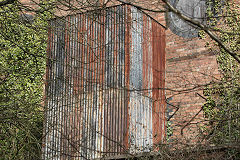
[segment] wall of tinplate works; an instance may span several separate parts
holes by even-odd
[[[150,89],[153,84],[153,60],[156,60],[150,51],[154,49],[154,44],[161,47],[161,39],[158,43],[153,38],[156,32],[153,29],[153,20],[144,14],[128,14],[130,10],[123,7],[122,10],[124,14],[118,20],[111,18],[108,22],[105,13],[99,14],[100,20],[97,20],[90,16],[87,21],[86,16],[80,15],[76,18],[65,17],[69,23],[59,20],[51,22],[54,30],[51,31],[49,52],[53,58],[62,54],[62,59],[54,60],[49,65],[48,74],[49,78],[48,83],[55,82],[49,85],[48,94],[54,95],[48,102],[48,106],[56,106],[49,110],[47,114],[53,118],[48,118],[49,133],[46,138],[49,146],[45,148],[45,156],[50,157],[56,155],[62,159],[80,154],[84,157],[88,156],[92,157],[116,155],[126,151],[128,147],[133,152],[137,150],[142,150],[148,145],[158,141],[155,137],[162,139],[161,136],[155,136],[153,130],[154,126],[152,121],[146,119],[153,119],[153,99],[148,97],[153,97],[153,91]],[[166,111],[168,118],[179,108],[175,115],[170,119],[171,124],[169,128],[173,131],[169,139],[169,143],[179,141],[192,144],[201,141],[201,123],[204,119],[202,111],[189,123],[196,114],[200,111],[204,101],[198,94],[203,95],[204,84],[208,83],[219,78],[219,74],[216,61],[215,53],[209,51],[205,46],[205,41],[197,37],[188,39],[177,36],[168,28],[164,34],[166,38],[165,50],[166,54],[165,76],[166,100],[169,104]],[[150,13],[156,20],[167,27],[166,19],[165,13]],[[158,1],[141,1],[141,3],[135,2],[144,7],[153,7],[161,6]],[[88,140],[92,138],[82,138],[93,133],[92,126],[95,126],[97,133],[94,137],[92,142]],[[81,110],[82,107],[72,107],[77,109],[71,109],[67,106],[81,106],[77,104],[84,106],[91,104],[92,109]],[[80,27],[84,23],[85,28],[71,29],[72,23],[80,23]],[[59,85],[62,89],[61,96],[55,96],[57,92],[53,85]],[[164,125],[155,128],[155,131],[164,135],[162,131],[167,129],[162,129]],[[119,51],[119,47],[126,52],[122,62],[119,56],[123,51]],[[73,30],[77,40],[70,40],[72,36],[68,30]],[[93,150],[89,146],[93,148],[95,143],[95,152],[91,155],[86,154]],[[71,72],[76,72],[77,81],[71,76]],[[103,106],[112,106],[118,103],[119,108],[109,107],[107,109]],[[113,12],[107,17],[116,16],[117,12],[107,11],[105,12]],[[89,74],[97,70],[94,80],[90,78],[93,75]],[[69,49],[73,45],[78,46],[78,50]],[[89,28],[94,26],[98,26],[95,32]],[[112,57],[106,54],[107,51],[116,55]],[[71,94],[75,91],[80,98],[77,98]],[[91,120],[91,115],[94,115],[99,120]],[[97,88],[97,94],[91,91],[93,87]],[[80,51],[90,53],[79,56]],[[119,141],[111,141],[115,135]],[[115,85],[120,78],[123,83]],[[56,65],[62,65],[62,70],[61,68],[56,69]],[[107,40],[112,37],[117,37],[116,40]],[[138,48],[141,56],[136,56]],[[98,47],[85,47],[93,44]],[[135,89],[142,85],[143,90]],[[114,64],[116,66],[107,68],[110,64]],[[107,85],[113,83],[113,87],[106,87]],[[88,35],[97,35],[98,39]],[[90,57],[96,57],[92,60],[86,60]],[[76,65],[75,69],[70,69],[75,63]],[[84,86],[91,86],[87,91]],[[96,39],[99,40],[99,44],[94,43]],[[74,126],[69,124],[78,124],[79,127]],[[163,28],[157,22],[158,28]],[[78,145],[72,147],[73,142]],[[122,38],[125,42],[119,43]],[[59,79],[66,79],[61,81],[55,81]],[[190,91],[182,92],[177,91],[188,90]],[[94,25],[89,22],[94,20]],[[134,103],[135,109],[131,107]],[[140,148],[135,150],[134,146]],[[117,42],[119,45],[112,45]],[[58,120],[63,119],[64,123]],[[120,34],[117,30],[122,30]],[[62,110],[67,110],[62,114]],[[139,118],[139,116],[149,118]],[[80,83],[74,87],[74,84]],[[163,113],[162,110],[157,113]],[[122,65],[126,66],[121,69]],[[76,55],[77,59],[72,55]],[[158,132],[156,128],[160,128]],[[118,132],[122,134],[114,134]],[[77,136],[81,135],[81,139]],[[77,146],[81,146],[80,150]],[[159,70],[154,70],[160,73]],[[115,119],[113,117],[120,117]],[[53,136],[58,137],[54,139]],[[140,141],[133,141],[137,139]],[[160,95],[164,94],[159,92]]]
[[[119,5],[105,10],[98,10],[55,19],[50,22],[47,71],[46,77],[47,81],[46,88],[46,112],[44,154],[44,159],[88,159],[112,156],[128,153],[132,153],[145,152],[154,150],[155,145],[164,141],[166,129],[165,110],[166,110],[165,99],[165,28],[146,14],[131,6],[127,5]]]

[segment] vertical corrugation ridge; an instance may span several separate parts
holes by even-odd
[[[130,86],[130,77],[129,79],[130,71],[130,58],[131,34],[130,35],[131,30],[130,25],[131,27],[131,10],[130,6],[126,6],[125,11],[126,19],[125,24],[124,22],[126,28],[125,37],[125,42],[124,40],[125,46],[125,73],[125,84],[126,86],[124,92],[124,101],[125,99],[124,108],[124,112],[126,117],[125,120],[126,122],[124,126],[124,145],[127,152],[130,146],[129,129],[130,131],[130,118],[129,113],[130,113],[129,109],[130,101],[129,102],[130,96],[130,92],[129,94]]]

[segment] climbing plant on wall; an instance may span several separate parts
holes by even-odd
[[[205,115],[209,122],[210,128],[207,127],[208,135],[207,137],[214,143],[220,145],[228,145],[232,148],[240,141],[240,78],[240,64],[230,56],[221,48],[211,47],[212,50],[217,51],[217,59],[219,70],[221,74],[220,80],[207,88],[205,91],[205,96],[207,96],[207,101],[204,107]],[[230,3],[225,3],[225,7],[217,8],[213,10],[208,10],[208,14],[210,18],[208,23],[219,36],[222,42],[237,54],[240,50],[240,26],[239,5],[228,2]],[[231,156],[240,158],[240,154],[236,149],[230,149],[228,153],[231,153]],[[222,3],[222,1],[215,1],[215,3]],[[212,16],[215,14],[216,16]]]
[[[48,6],[43,1],[38,10],[35,14],[29,16],[23,12],[20,6],[15,3],[4,6],[0,8],[0,159],[40,159],[41,144],[42,136],[42,127],[43,111],[41,103],[42,103],[43,83],[43,76],[45,72],[45,59],[47,40],[47,21],[51,16],[51,12],[44,9]]]

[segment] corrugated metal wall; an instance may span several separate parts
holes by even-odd
[[[153,150],[154,145],[163,141],[165,133],[165,106],[164,97],[165,59],[165,29],[154,20],[134,7],[126,5],[120,5],[102,10],[93,11],[82,14],[78,14],[52,20],[50,23],[47,71],[46,80],[46,115],[45,130],[46,136],[44,144],[44,159],[91,159],[129,153],[134,153]]]

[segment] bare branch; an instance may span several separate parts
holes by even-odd
[[[0,3],[0,7],[10,4],[14,3],[16,0],[7,0],[5,1],[1,1]]]
[[[210,31],[208,27],[202,24],[198,21],[194,20],[193,19],[188,17],[184,15],[178,10],[171,5],[168,1],[169,0],[163,0],[163,1],[166,5],[168,7],[169,11],[171,11],[177,15],[184,20],[191,23],[192,24],[198,27],[206,32],[213,40],[217,42],[220,47],[221,47],[229,54],[239,63],[240,63],[240,60],[239,55],[238,55],[230,50],[230,49],[226,47],[223,43],[215,34]]]

